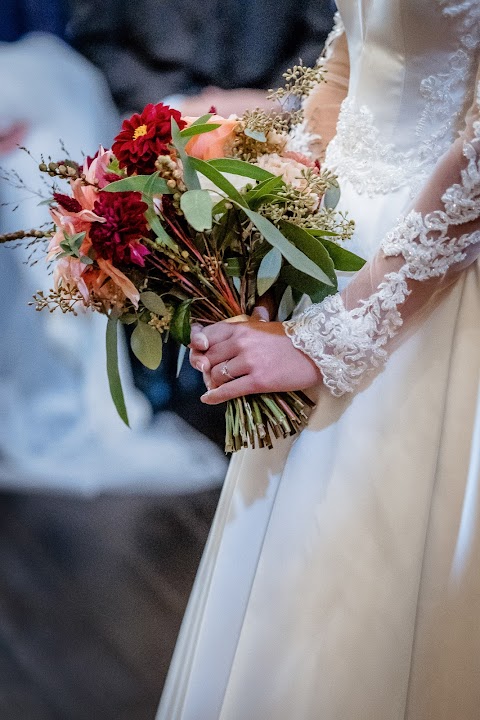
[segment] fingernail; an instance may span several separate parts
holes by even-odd
[[[209,344],[207,339],[205,336],[201,339],[200,343],[201,342],[202,347],[206,350],[209,348]]]
[[[210,394],[210,391],[207,391],[207,392],[203,394],[200,398],[200,399],[202,402],[206,402]]]
[[[196,365],[197,370],[198,370],[201,372],[203,372],[205,365],[205,363],[201,361],[198,361]]]

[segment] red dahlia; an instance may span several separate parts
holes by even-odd
[[[109,260],[115,265],[130,262],[144,267],[144,256],[149,254],[149,250],[140,242],[140,238],[146,237],[148,230],[144,214],[148,207],[142,200],[139,193],[129,192],[120,192],[116,193],[100,192],[93,208],[94,212],[106,220],[102,223],[97,221],[92,223],[89,234],[94,249],[99,257]]]
[[[149,174],[155,172],[155,162],[158,156],[169,153],[168,145],[171,141],[171,117],[175,119],[181,129],[187,124],[181,118],[180,111],[174,110],[163,103],[147,105],[141,114],[134,114],[131,118],[124,121],[122,125],[122,130],[115,139],[112,148],[121,168],[126,168],[128,174]]]

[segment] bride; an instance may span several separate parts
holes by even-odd
[[[480,715],[480,405],[478,396],[480,361],[480,103],[480,5],[477,0],[339,0],[342,23],[335,28],[327,58],[328,82],[309,100],[306,131],[332,137],[325,162],[337,171],[342,189],[342,206],[357,221],[353,249],[369,261],[340,293],[307,308],[288,323],[219,324],[193,332],[191,362],[204,372],[210,389],[202,399],[211,404],[251,392],[311,388],[318,404],[306,429],[295,439],[277,442],[274,450],[245,450],[234,456],[181,632],[158,716],[162,720],[472,720]]]

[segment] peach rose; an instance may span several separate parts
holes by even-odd
[[[212,131],[195,136],[190,139],[185,148],[188,155],[205,161],[213,159],[222,158],[227,156],[235,138],[235,132],[238,122],[238,118],[232,114],[229,118],[224,118],[218,115],[214,115],[209,119],[208,123],[221,125]],[[197,118],[184,118],[189,126]]]

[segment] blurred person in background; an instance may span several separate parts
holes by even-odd
[[[181,617],[212,517],[224,471],[224,454],[172,413],[165,413],[152,425],[150,406],[132,384],[124,351],[123,374],[133,431],[121,425],[110,398],[105,368],[105,319],[92,313],[72,319],[57,313],[36,313],[28,304],[35,292],[52,284],[44,262],[28,264],[29,250],[2,246],[0,250],[0,539],[0,719],[5,720],[92,720],[148,720],[153,717]],[[3,0],[0,24],[0,233],[37,226],[49,220],[48,210],[35,191],[43,189],[37,165],[42,153],[57,160],[66,156],[59,139],[76,161],[102,143],[109,146],[120,122],[102,73],[61,39],[67,9],[59,2]],[[11,169],[33,190],[19,188]],[[17,147],[25,145],[31,156]]]
[[[313,65],[319,56],[325,39],[332,26],[335,6],[332,0],[308,0],[302,3],[292,0],[212,0],[200,3],[189,0],[139,0],[133,4],[124,0],[106,0],[100,4],[93,0],[71,0],[72,13],[66,33],[73,45],[104,72],[120,113],[125,116],[142,110],[146,104],[162,101],[180,110],[184,115],[199,116],[214,108],[220,115],[240,114],[255,107],[274,109],[273,103],[267,99],[268,89],[284,85],[282,73],[302,60],[307,65]],[[162,364],[158,371],[147,370],[132,358],[136,383],[146,394],[156,410],[170,408],[223,447],[224,439],[224,407],[206,407],[199,400],[204,384],[199,373],[186,364],[177,378],[177,347],[171,342],[165,346]]]
[[[217,449],[175,416],[163,416],[151,427],[151,410],[145,398],[133,388],[128,362],[122,362],[133,432],[118,419],[109,395],[105,367],[105,319],[89,312],[73,321],[58,312],[38,316],[27,303],[38,289],[48,289],[52,282],[45,262],[29,265],[29,249],[1,247],[0,286],[2,348],[0,358],[0,479],[15,486],[45,486],[92,491],[126,487],[164,492],[198,489],[220,483],[224,461]],[[93,152],[100,143],[109,145],[120,123],[106,83],[100,71],[51,32],[28,32],[61,28],[65,10],[60,3],[11,2],[1,29],[0,38],[16,41],[0,43],[0,72],[3,79],[0,103],[0,163],[6,173],[13,168],[28,187],[18,189],[16,180],[0,179],[0,228],[3,233],[48,222],[48,208],[40,204],[42,187],[36,162],[42,154],[58,160],[66,149],[74,159],[81,160],[83,151]],[[30,155],[16,147],[21,143],[29,149]]]

